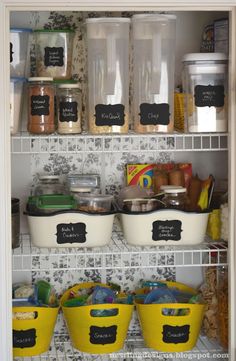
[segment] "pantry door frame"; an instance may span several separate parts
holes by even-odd
[[[236,361],[235,336],[235,332],[236,320],[235,316],[236,298],[235,288],[236,270],[235,232],[236,182],[236,167],[235,163],[236,153],[236,126],[235,122],[236,118],[236,102],[235,89],[236,67],[236,36],[231,36],[236,33],[236,0],[197,0],[171,0],[173,1],[157,0],[126,0],[112,1],[108,0],[68,1],[65,5],[65,0],[51,0],[49,5],[49,0],[0,0],[0,47],[1,51],[0,62],[0,100],[1,118],[0,122],[1,126],[0,131],[0,283],[1,287],[0,296],[0,361],[12,361],[12,311],[11,307],[12,285],[12,273],[11,224],[11,154],[9,95],[9,80],[10,76],[9,55],[9,16],[11,11],[51,11],[55,10],[60,11],[102,11],[107,10],[114,11],[118,10],[127,11],[146,11],[144,10],[156,11],[228,11],[230,14],[231,25],[230,30],[230,45],[231,53],[229,77],[230,126],[229,133],[229,185],[230,195],[229,199],[230,217],[229,259],[230,269],[230,308],[229,319],[233,320],[230,327],[231,334],[229,351],[231,361]]]

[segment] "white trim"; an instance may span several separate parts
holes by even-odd
[[[9,17],[7,9],[1,4],[0,7],[0,40],[2,53],[0,59],[0,107],[1,111],[0,152],[0,283],[1,287],[0,298],[0,359],[6,361],[12,360],[12,320],[11,301],[12,287],[11,244],[11,207],[10,203],[11,193],[11,168],[10,145],[10,122],[6,119],[10,119],[9,108],[9,50]]]

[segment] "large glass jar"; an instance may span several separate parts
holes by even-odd
[[[55,122],[55,109],[54,104],[55,92],[53,82],[53,78],[45,77],[32,77],[27,80],[29,81],[28,88],[28,132],[35,134],[49,134],[54,133],[56,129]]]
[[[64,83],[58,85],[57,94],[57,105],[58,133],[61,134],[72,134],[81,133],[81,95],[78,83]]]
[[[219,341],[222,347],[226,349],[228,348],[228,270],[227,266],[220,266],[218,269],[217,273],[218,289],[217,293],[218,305],[218,323]]]
[[[168,188],[164,190],[165,193],[163,198],[162,201],[165,205],[166,208],[172,208],[180,210],[185,210],[188,200],[186,193],[186,188],[181,188],[183,187],[179,188]]]
[[[66,194],[66,187],[60,182],[59,177],[60,176],[54,175],[40,175],[39,178],[38,182],[35,186],[32,192],[34,196],[44,195],[53,194]]]

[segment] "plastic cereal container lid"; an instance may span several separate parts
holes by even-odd
[[[226,54],[222,53],[190,53],[184,55],[182,61],[185,62],[204,61],[223,61],[227,60],[227,58]]]

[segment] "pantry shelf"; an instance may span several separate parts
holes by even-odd
[[[224,133],[212,133],[180,134],[176,133],[172,134],[155,134],[141,135],[130,133],[127,135],[95,135],[87,134],[64,136],[55,135],[45,136],[34,136],[27,133],[23,133],[11,137],[11,148],[13,154],[52,153],[103,152],[101,153],[118,152],[138,152],[143,151],[147,152],[162,151],[226,151],[228,148],[228,134]]]
[[[105,247],[89,248],[39,248],[32,245],[28,234],[21,234],[21,247],[13,250],[13,271],[64,270],[72,271],[79,269],[133,269],[140,268],[175,267],[202,266],[210,266],[227,265],[227,244],[223,242],[213,242],[206,239],[206,242],[193,246],[178,246],[138,247],[130,246],[125,242],[122,232],[114,231],[112,237],[111,244]]]
[[[160,359],[162,360],[203,359],[213,360],[217,358],[223,361],[228,359],[228,354],[224,352],[220,346],[215,342],[210,340],[204,336],[200,336],[196,345],[191,351],[176,353],[162,353],[151,349],[145,348],[141,336],[129,336],[122,351],[110,354],[96,355],[91,355],[84,353],[82,353],[72,347],[67,335],[62,336],[54,336],[54,339],[51,345],[50,351],[39,356],[34,357],[14,358],[14,361],[83,361],[107,361],[122,360],[131,361],[144,359],[148,361]]]

